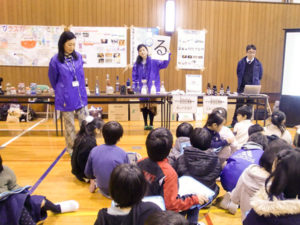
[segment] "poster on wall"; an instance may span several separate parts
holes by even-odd
[[[178,32],[177,58],[177,68],[180,69],[204,69],[204,64],[205,44],[205,37],[206,31],[204,30],[189,30],[179,29]]]
[[[131,27],[130,34],[131,41],[130,50],[130,63],[132,66],[135,62],[138,55],[137,46],[140,44],[144,44],[146,45],[148,49],[149,55],[151,55],[152,48],[153,44],[153,36],[159,34],[159,29],[157,28],[145,28],[135,27]]]
[[[63,32],[63,28],[59,26],[35,26],[13,25],[0,25],[0,65],[15,66],[48,66],[50,60],[53,55],[57,53],[58,49],[57,45],[60,34]]]
[[[151,58],[157,60],[167,60],[169,59],[170,45],[170,36],[154,35],[153,38],[153,44]]]
[[[127,63],[127,27],[72,27],[71,30],[76,36],[76,50],[82,55],[84,63],[84,67],[107,67],[111,68],[126,67]]]
[[[189,94],[202,95],[202,75],[190,74],[186,74],[186,93]]]

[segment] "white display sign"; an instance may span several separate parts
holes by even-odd
[[[76,50],[82,55],[85,67],[101,67],[110,68],[127,67],[127,27],[72,27],[71,30],[76,36]]]
[[[157,35],[153,36],[153,42],[152,53],[151,57],[152,59],[164,61],[169,59],[170,45],[170,39],[172,39],[168,36]]]
[[[173,95],[172,99],[173,113],[196,113],[197,111],[197,107],[198,99],[197,95]]]
[[[204,65],[205,45],[205,37],[206,31],[204,30],[187,30],[179,29],[178,31],[178,35],[177,58],[177,68],[182,69],[204,69]]]
[[[51,57],[58,52],[57,44],[61,33],[63,32],[63,28],[58,26],[35,26],[13,25],[0,25],[0,65],[11,66],[48,66],[50,61]]]
[[[130,32],[131,30],[130,40],[131,44],[130,49],[130,61],[131,65],[133,65],[137,59],[138,53],[137,49],[138,45],[143,44],[144,44],[147,46],[149,55],[151,55],[152,51],[153,41],[153,37],[154,35],[158,35],[159,31],[159,29],[157,28],[147,28],[131,27]]]
[[[202,75],[188,74],[186,74],[186,93],[189,94],[201,95],[202,93]]]
[[[221,107],[225,108],[227,110],[228,99],[227,96],[204,96],[203,99],[203,113],[207,114],[211,113],[214,108]]]

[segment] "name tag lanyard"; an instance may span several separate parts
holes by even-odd
[[[74,62],[72,58],[72,57],[70,58],[65,58],[65,62],[68,67],[70,71],[73,76],[73,81],[78,81],[76,74],[76,72]],[[72,64],[71,65],[69,64],[70,60]]]

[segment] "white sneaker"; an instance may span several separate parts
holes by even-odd
[[[77,201],[73,200],[67,200],[69,201],[58,202],[60,203],[55,203],[56,205],[60,205],[61,211],[61,213],[71,212],[73,211],[77,211],[79,207],[79,203]]]
[[[207,225],[203,222],[198,222],[197,225]]]

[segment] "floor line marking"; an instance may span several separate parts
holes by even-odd
[[[16,140],[23,135],[31,130],[37,126],[41,123],[45,121],[45,119],[42,119],[42,120],[38,122],[32,126],[25,130],[21,133],[8,141],[0,146],[0,149],[2,149],[6,147],[7,145]]]

